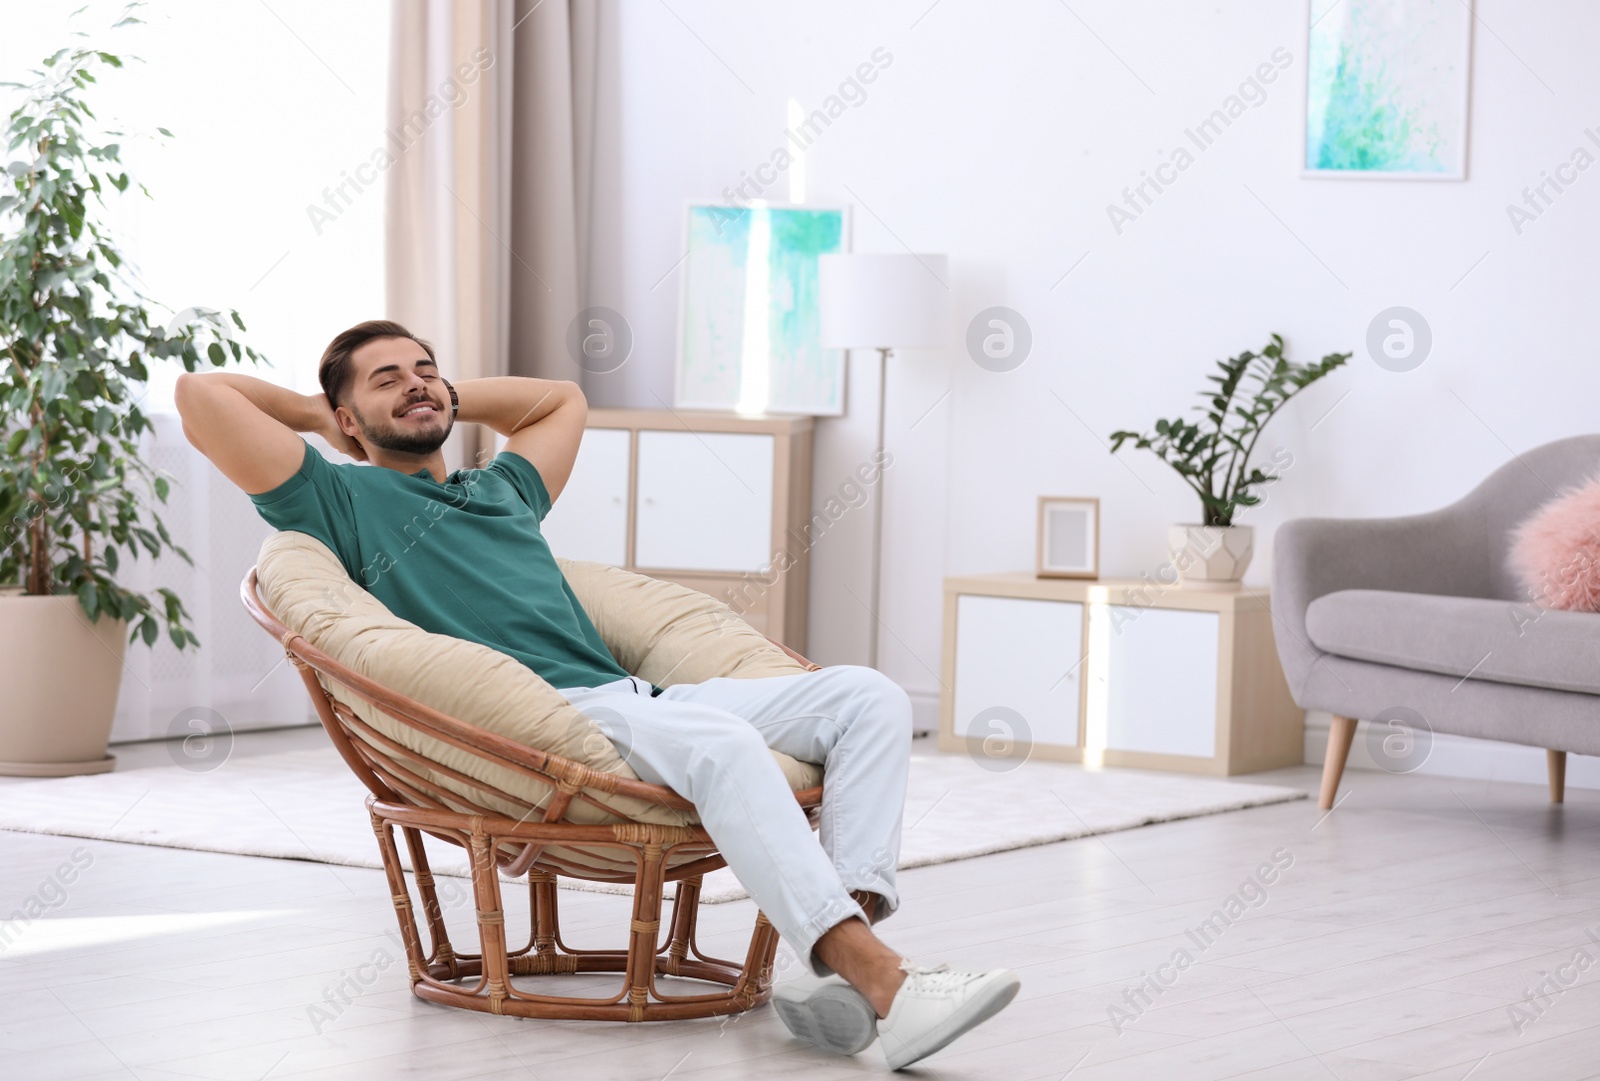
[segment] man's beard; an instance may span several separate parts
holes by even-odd
[[[419,456],[430,455],[441,447],[453,428],[454,416],[443,412],[436,414],[445,418],[444,426],[421,430],[403,430],[392,423],[382,426],[373,425],[355,408],[351,407],[361,431],[361,441],[393,452]]]

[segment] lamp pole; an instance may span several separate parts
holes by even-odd
[[[883,540],[883,507],[885,496],[885,479],[881,464],[885,447],[886,378],[888,358],[891,351],[889,347],[876,347],[879,355],[878,374],[877,430],[875,462],[879,467],[877,497],[874,503],[874,520],[870,610],[873,620],[869,637],[868,667],[877,668],[880,619],[881,571]]]

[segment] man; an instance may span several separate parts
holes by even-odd
[[[898,908],[895,869],[909,757],[910,703],[904,691],[872,668],[846,665],[764,679],[719,679],[656,688],[619,667],[566,582],[538,527],[570,476],[587,418],[586,400],[573,382],[513,377],[465,380],[455,388],[442,376],[431,347],[394,322],[369,321],[337,335],[320,360],[321,395],[307,396],[237,373],[184,374],[176,387],[186,437],[252,499],[263,518],[279,529],[302,531],[328,544],[354,579],[400,616],[430,631],[476,641],[521,660],[593,719],[643,780],[668,786],[695,804],[705,829],[765,914],[817,977],[782,983],[775,994],[776,1010],[794,1035],[840,1053],[855,1053],[879,1038],[894,1070],[933,1053],[1010,1003],[1020,983],[1008,970],[966,974],[911,964],[880,942],[869,927]],[[441,447],[456,420],[485,424],[506,438],[505,448],[487,467],[446,473]],[[819,846],[767,748],[825,767]],[[314,432],[363,465],[328,463],[299,433]]]

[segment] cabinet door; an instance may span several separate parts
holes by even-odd
[[[775,436],[759,433],[703,433],[639,431],[635,553],[636,567],[727,572],[762,571],[773,560],[772,530]]]
[[[584,433],[571,475],[540,527],[554,554],[568,558],[594,561],[619,566],[626,564],[627,503],[630,433],[627,429],[588,428]]]
[[[1034,743],[1067,746],[1078,745],[1083,606],[1079,603],[961,594],[957,599],[953,734],[972,738],[1031,739]],[[988,713],[998,707],[1019,713],[1028,732],[1006,732],[1006,715]]]
[[[1106,745],[1108,749],[1203,757],[1214,757],[1218,682],[1220,617],[1217,613],[1109,605],[1105,663]]]

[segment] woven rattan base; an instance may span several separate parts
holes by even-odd
[[[743,963],[703,955],[695,940],[701,873],[708,868],[705,857],[691,861],[698,872],[679,878],[667,935],[661,936],[662,895],[667,861],[711,851],[710,841],[700,829],[632,825],[553,828],[547,825],[401,806],[367,798],[406,951],[413,994],[430,1002],[489,1013],[533,1018],[636,1021],[671,1020],[739,1013],[768,1000],[778,935],[760,913]],[[541,832],[567,841],[575,828],[585,831],[585,847],[631,850],[636,858],[633,911],[626,950],[582,950],[567,948],[560,935],[556,872],[536,866],[528,872],[529,926],[525,943],[510,949],[501,892],[504,886],[494,854],[502,842],[535,840]],[[463,843],[472,854],[472,886],[478,932],[478,953],[462,953],[452,944],[422,840],[423,832]],[[512,977],[577,975],[585,973],[622,973],[623,987],[610,996],[563,996],[534,993],[515,986]],[[665,977],[725,985],[726,992],[670,995],[663,987]],[[401,833],[412,861],[416,899],[399,858],[395,829]],[[425,953],[417,916],[421,913],[429,944]]]

